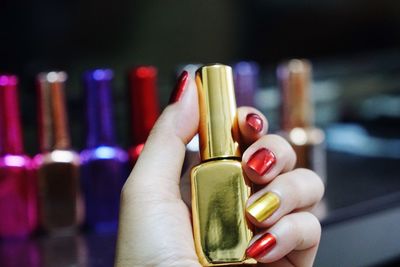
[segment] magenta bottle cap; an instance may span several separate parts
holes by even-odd
[[[21,128],[20,119],[20,113],[18,100],[18,90],[17,92],[18,80],[15,75],[6,75],[0,74],[0,155],[9,154],[23,154],[23,149]]]

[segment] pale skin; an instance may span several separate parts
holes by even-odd
[[[146,266],[201,266],[195,252],[192,230],[189,200],[189,178],[186,172],[181,179],[181,171],[185,156],[185,146],[197,132],[199,119],[196,89],[193,80],[190,80],[180,100],[168,106],[163,112],[152,131],[142,153],[123,188],[121,198],[120,220],[117,244],[115,267]],[[268,218],[260,223],[249,215],[248,220],[259,228],[264,230],[253,238],[250,244],[267,231],[276,237],[277,243],[268,253],[257,258],[258,266],[268,266],[277,267],[296,266],[301,267],[312,266],[320,242],[321,227],[319,221],[310,211],[322,198],[324,189],[321,179],[312,171],[305,169],[294,169],[296,158],[294,151],[284,139],[276,135],[267,134],[267,119],[257,110],[250,107],[241,107],[237,109],[242,141],[245,148],[242,159],[243,169],[250,180],[261,187],[248,201],[248,205],[265,192],[272,191],[280,196],[281,206]],[[261,147],[269,148],[276,156],[276,164],[264,175],[260,176],[245,165],[251,155]],[[257,133],[246,122],[246,115],[254,112],[264,120],[263,129]]]

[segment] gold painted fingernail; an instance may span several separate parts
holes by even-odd
[[[280,199],[278,195],[272,192],[267,192],[255,201],[249,206],[246,208],[247,212],[259,222],[261,222],[268,218],[270,216],[279,208],[280,204]]]

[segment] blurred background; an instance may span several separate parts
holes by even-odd
[[[86,0],[32,1],[2,0],[0,4],[0,72],[17,74],[19,78],[24,140],[27,152],[32,156],[38,152],[37,142],[36,97],[34,78],[39,71],[64,70],[68,73],[67,94],[69,121],[73,147],[77,150],[84,148],[85,138],[82,116],[85,112],[81,76],[84,70],[101,67],[113,68],[115,72],[113,98],[115,120],[119,145],[126,147],[130,144],[129,133],[130,129],[127,77],[130,68],[137,65],[148,64],[158,67],[159,100],[162,107],[166,106],[175,81],[177,69],[184,64],[217,62],[231,64],[243,60],[255,61],[260,65],[259,88],[255,105],[262,110],[270,121],[273,130],[279,130],[279,98],[275,70],[278,63],[291,58],[308,58],[313,64],[314,72],[312,90],[317,126],[325,130],[327,150],[327,173],[326,210],[322,220],[324,232],[315,266],[388,266],[397,264],[400,257],[400,174],[398,168],[400,154],[400,2],[384,0],[379,1],[363,0],[296,1],[292,0],[268,1],[210,1],[127,1]],[[113,253],[101,253],[106,249],[97,245],[81,250],[82,246],[100,238],[113,250],[113,238],[90,236],[86,241],[84,237],[75,238],[70,245],[80,243],[76,253],[58,254],[55,258],[67,258],[65,266],[111,266]],[[61,241],[41,239],[37,251],[50,252],[48,243]],[[2,244],[3,258],[10,245]],[[47,256],[48,263],[42,266],[55,266]],[[78,258],[87,254],[90,260]],[[29,241],[28,248],[34,245]]]

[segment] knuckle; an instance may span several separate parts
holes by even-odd
[[[309,212],[304,212],[305,218],[308,222],[310,232],[312,232],[314,237],[314,242],[311,243],[317,243],[319,242],[322,230],[321,224],[317,217],[313,214]]]
[[[317,200],[317,201],[321,200],[324,194],[325,188],[325,187],[320,176],[313,171],[309,169],[303,168],[299,168],[295,170],[298,174],[300,177],[304,177],[308,180],[309,184],[312,184],[312,191],[315,196],[316,196]]]

